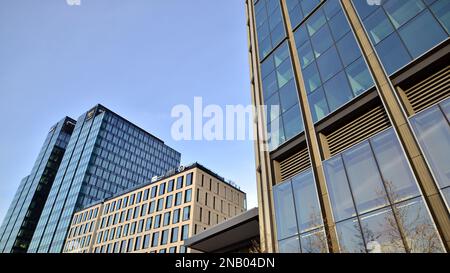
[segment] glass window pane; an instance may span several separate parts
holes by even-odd
[[[292,189],[290,182],[286,182],[278,185],[274,187],[274,203],[276,218],[278,237],[278,239],[282,239],[293,236],[298,233],[297,226],[296,218],[294,209],[294,205]]]
[[[394,29],[388,18],[382,9],[378,9],[378,10],[371,15],[371,16],[364,20],[364,24],[367,31],[373,43],[377,44],[392,33]]]
[[[356,214],[346,175],[341,156],[337,156],[324,162],[324,169],[327,185],[328,192],[330,197],[334,217],[336,222],[345,219],[355,216]]]
[[[314,49],[314,54],[316,58],[317,58],[323,54],[326,50],[332,46],[333,42],[329,28],[327,24],[325,24],[322,28],[317,31],[311,38],[311,42]]]
[[[325,96],[323,89],[324,88],[320,88],[313,92],[312,94],[308,95],[308,99],[314,123],[315,122],[316,122],[323,118],[330,113],[329,112],[329,111]]]
[[[289,110],[283,114],[283,118],[285,133],[286,140],[290,139],[298,134],[303,131],[303,125],[302,118],[299,107],[300,106],[296,105]]]
[[[320,0],[300,0],[301,6],[303,11],[305,15],[307,15],[312,12],[312,11],[320,2]]]
[[[303,70],[303,78],[307,92],[310,93],[317,89],[322,84],[320,78],[317,68],[316,64],[312,62],[312,64],[307,67],[307,68]]]
[[[328,251],[327,242],[325,234],[322,228],[318,231],[314,231],[303,235],[301,235],[301,245],[302,253],[327,253]]]
[[[355,96],[359,95],[370,88],[374,85],[373,80],[368,69],[366,64],[362,57],[348,67],[346,71],[352,90]]]
[[[416,199],[402,203],[396,206],[396,215],[401,229],[411,252],[416,253],[430,253],[445,252],[436,229],[421,197]]]
[[[274,52],[274,56],[275,66],[278,67],[282,64],[284,60],[288,59],[290,55],[289,50],[289,48],[287,42],[285,42]]]
[[[304,17],[303,13],[299,4],[298,5],[298,0],[287,0],[286,2],[289,10],[289,14],[291,22],[292,27],[295,28],[301,21]]]
[[[369,253],[382,253],[405,252],[404,245],[391,209],[383,209],[362,217],[361,218],[362,231],[366,242],[366,248]]]
[[[354,196],[357,209],[360,214],[368,211],[388,204],[384,187],[368,142],[364,142],[348,151],[343,154],[344,163],[347,170],[348,177],[352,191]]]
[[[446,116],[449,122],[450,122],[450,99],[446,99],[446,100],[440,103],[440,106],[442,110]]]
[[[350,32],[345,35],[343,39],[339,41],[336,45],[343,62],[344,66],[347,66],[361,56],[361,53],[352,32]]]
[[[426,7],[421,0],[409,0],[407,1],[387,1],[383,6],[386,12],[394,26],[398,28],[416,15]]]
[[[338,55],[336,49],[333,45],[330,49],[317,59],[317,62],[320,73],[324,82],[331,78],[332,77],[342,69],[342,65]]]
[[[267,110],[266,108],[267,114],[267,120],[268,122],[272,122],[275,118],[278,118],[281,112],[279,98],[278,93],[276,93],[270,97],[266,102]]]
[[[279,242],[279,252],[282,253],[300,253],[300,245],[299,238],[300,237],[296,236],[294,237],[280,241]]]
[[[314,61],[314,56],[313,51],[311,45],[309,41],[306,42],[306,43],[298,48],[298,52],[301,65],[302,69],[306,67],[312,62]]]
[[[296,85],[294,80],[293,79],[287,83],[284,87],[280,89],[279,93],[282,110],[282,112],[284,112],[291,108],[294,105],[299,103]]]
[[[331,31],[335,40],[336,41],[340,40],[344,35],[350,31],[350,28],[347,20],[343,12],[341,10],[335,17],[330,20],[329,25],[331,29]],[[340,2],[338,1],[330,1],[333,2]]]
[[[389,75],[401,68],[411,60],[410,56],[406,50],[397,33],[394,33],[391,35],[376,46],[377,52],[386,70]]]
[[[278,67],[277,72],[278,84],[279,88],[283,87],[284,85],[290,81],[293,77],[293,72],[291,63],[290,59],[287,59]]]
[[[271,74],[264,79],[263,79],[262,83],[263,87],[263,95],[266,100],[278,90],[277,77],[277,76],[276,72],[272,72]]]
[[[268,126],[268,134],[270,134],[270,142],[271,150],[276,149],[280,144],[284,143],[286,139],[284,133],[283,125],[281,119],[279,118],[275,118]]]
[[[399,33],[409,51],[413,57],[417,57],[421,55],[448,37],[448,35],[444,31],[437,21],[436,21],[428,10],[426,10],[419,15],[401,28],[400,27]]]
[[[337,13],[340,11],[341,11],[341,6],[339,2],[340,1],[327,1],[324,5],[324,11],[326,16],[328,20],[332,18]]]
[[[317,228],[323,224],[322,216],[315,182],[311,171],[308,171],[293,178],[292,183],[296,209],[297,215],[297,220],[299,227],[300,233],[306,232],[306,231]]]
[[[261,74],[262,78],[264,78],[272,72],[275,68],[274,64],[274,60],[272,56],[271,56],[264,60],[264,61],[261,65]]]
[[[295,42],[297,47],[299,47],[304,43],[309,40],[309,36],[306,28],[306,24],[304,24],[301,26],[295,31],[294,36]]]
[[[366,251],[359,224],[357,219],[356,218],[341,222],[336,224],[336,230],[339,242],[340,251],[343,253],[365,253]]]
[[[306,23],[307,24],[307,28],[310,36],[314,35],[325,23],[326,25],[326,19],[322,10],[320,9],[309,18]]]
[[[335,110],[340,107],[353,98],[353,94],[351,90],[345,72],[341,72],[324,84],[324,88],[330,110],[331,112]]]
[[[432,11],[446,30],[448,34],[450,31],[450,1],[442,0],[438,1],[431,6]]]
[[[450,186],[450,165],[448,160],[450,152],[450,128],[448,122],[444,117],[438,107],[434,107],[428,110],[427,110],[412,118],[411,122],[427,160],[430,165],[437,180],[441,188]]]
[[[380,9],[380,5],[371,5],[366,1],[357,0],[353,0],[352,2],[356,9],[359,16],[363,19],[364,19],[378,9]]]
[[[386,188],[390,194],[391,200],[397,202],[404,199],[420,195],[420,193],[412,173],[407,162],[404,154],[393,130],[393,128],[378,135],[370,140],[372,145],[373,150],[381,172],[383,177]]]

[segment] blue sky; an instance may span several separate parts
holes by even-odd
[[[203,96],[203,104],[217,104],[223,106],[230,104],[251,104],[245,9],[243,0],[81,0],[81,6],[68,6],[65,0],[2,0],[0,5],[0,123],[2,127],[0,137],[0,217],[2,221],[21,178],[29,173],[50,127],[65,115],[76,118],[95,104],[100,103],[164,140],[169,145],[182,153],[182,164],[197,161],[224,176],[237,182],[248,195],[248,208],[257,206],[253,145],[252,141],[174,141],[171,137],[171,125],[176,120],[169,115],[172,107],[178,104],[193,105],[193,96]]]

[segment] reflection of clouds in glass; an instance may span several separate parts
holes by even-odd
[[[73,5],[80,6],[81,4],[81,0],[66,0],[66,3],[71,6],[75,6]]]
[[[367,0],[368,5],[373,6],[373,5],[377,5],[377,6],[381,5],[382,0]]]

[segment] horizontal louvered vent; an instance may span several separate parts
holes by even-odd
[[[350,147],[374,135],[390,126],[390,122],[382,106],[378,106],[345,124],[327,135],[326,134],[330,156],[333,156]]]
[[[450,66],[448,66],[417,84],[404,91],[415,113],[427,108],[444,99],[450,96]]]
[[[279,163],[280,169],[281,181],[284,181],[295,176],[296,175],[309,168],[310,168],[310,164],[309,155],[306,147],[298,152],[284,160],[283,160]]]

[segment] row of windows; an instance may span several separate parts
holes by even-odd
[[[290,15],[304,83],[307,91],[309,105],[314,123],[319,121],[369,89],[374,85],[372,77],[343,10],[340,1],[296,0],[286,1]],[[370,5],[364,1],[352,1],[373,44],[388,74],[391,74],[449,37],[450,19],[450,3],[446,0],[428,0],[394,1],[382,1],[380,5]],[[261,67],[262,89],[266,111],[270,150],[274,150],[282,144],[303,131],[303,124],[292,67],[288,44],[285,40],[284,26],[282,31],[275,32],[277,39],[271,39],[270,30],[270,21],[283,23],[278,14],[281,14],[279,0],[263,0],[255,2],[255,12]]]
[[[423,201],[416,181],[393,129],[388,129],[365,141],[323,162],[325,176],[338,236],[340,251],[345,252],[444,252],[438,233]],[[292,252],[305,251],[302,242],[304,235],[316,234],[313,241],[317,248],[306,250],[316,252],[324,252],[326,244],[319,244],[322,232],[322,218],[313,177],[307,172],[296,177],[290,182],[277,185],[274,189],[274,195],[280,252]]]
[[[193,172],[186,175],[186,180],[184,184],[184,176],[181,176],[176,179],[176,181],[173,179],[167,182],[164,182],[146,189],[137,193],[134,193],[129,196],[126,196],[118,200],[114,201],[110,203],[106,203],[104,209],[103,214],[111,213],[118,210],[155,198],[166,194],[192,185]],[[177,192],[175,195],[175,205],[181,204],[182,200],[182,192]],[[166,208],[170,208],[172,205],[173,195],[171,195],[166,197]],[[185,190],[185,202],[189,202],[192,194],[191,189]],[[162,208],[163,203],[163,199],[159,199],[157,207],[158,209]],[[154,206],[154,202],[150,202],[150,208]]]
[[[104,248],[104,252],[108,253],[123,253],[139,251],[144,250],[151,248],[156,248],[181,241],[186,240],[189,235],[189,225],[184,225],[180,227],[175,227],[171,229],[167,229],[160,231],[155,232],[151,234],[146,234],[142,236],[138,236],[127,240],[118,241],[113,243],[98,247],[95,247],[94,252],[99,253],[103,252],[101,249]],[[183,248],[183,253],[185,250]]]
[[[202,173],[201,179],[199,185],[199,187],[205,190],[215,194],[218,195],[226,200],[239,204],[243,201],[245,206],[245,202],[246,201],[241,198],[241,194],[236,190],[234,190],[229,187],[224,183],[218,182],[214,182],[210,177],[209,181],[205,181],[205,177]],[[200,194],[200,190],[197,190],[197,202],[199,202]],[[205,197],[208,197],[208,195],[205,191]],[[245,193],[244,195],[243,193],[244,197],[245,199]],[[207,202],[209,201],[204,201]]]

